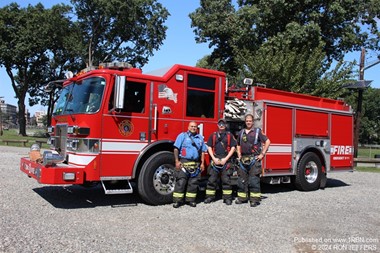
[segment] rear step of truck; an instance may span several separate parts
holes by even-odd
[[[101,181],[105,194],[128,194],[133,193],[133,189],[129,181],[129,180],[109,180],[105,181]]]
[[[289,176],[276,176],[274,177],[267,177],[263,179],[264,182],[270,184],[290,183],[291,183],[291,180]]]

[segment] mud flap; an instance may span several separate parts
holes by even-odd
[[[325,189],[327,181],[327,177],[325,173],[322,173],[321,176],[320,185],[320,189]]]

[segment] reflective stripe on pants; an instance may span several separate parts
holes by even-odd
[[[257,162],[252,166],[256,168],[252,168],[247,171],[243,170],[244,169],[239,168],[238,172],[239,176],[238,181],[238,197],[241,201],[245,201],[248,200],[248,194],[249,192],[249,199],[252,201],[256,201],[258,197],[260,199],[261,195],[260,182],[260,174],[255,174],[258,172],[256,171],[261,171],[261,162]]]
[[[195,177],[191,178],[184,172],[182,170],[178,171],[175,171],[176,181],[173,194],[173,202],[182,202],[184,197],[185,197],[185,201],[186,201],[190,202],[195,201],[197,194],[198,187],[200,178],[201,178],[201,174]],[[186,191],[186,196],[185,194]]]
[[[206,192],[206,198],[214,198],[215,196],[217,184],[217,179],[218,181],[219,174],[221,174],[223,199],[232,199],[232,187],[230,184],[229,171],[224,169],[220,172],[215,171],[214,169],[210,168],[210,176],[208,180]]]

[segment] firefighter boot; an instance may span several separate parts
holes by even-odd
[[[230,199],[225,199],[224,202],[226,205],[231,205],[232,204],[232,200]]]
[[[213,198],[211,197],[207,197],[204,202],[206,204],[210,204],[213,200]]]
[[[182,202],[174,202],[173,204],[173,208],[179,208],[182,204]]]
[[[215,196],[216,192],[216,190],[214,189],[206,189],[206,198],[204,202],[205,204],[209,204],[214,201]]]
[[[260,203],[260,198],[253,198],[250,202],[250,207],[255,207],[259,205]]]
[[[191,201],[190,203],[189,201],[189,205],[192,207],[196,207],[196,205],[197,205],[195,201]]]
[[[235,200],[235,204],[241,204],[246,203],[248,199],[247,197],[247,193],[245,192],[238,192],[237,195],[238,198]]]
[[[235,202],[235,204],[242,204],[247,202],[247,200],[236,199]]]

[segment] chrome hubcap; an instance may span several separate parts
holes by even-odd
[[[314,183],[316,180],[318,176],[318,168],[317,164],[313,161],[309,161],[311,162],[308,162],[305,168],[305,178],[308,183]]]
[[[153,183],[155,190],[161,194],[168,195],[166,194],[170,194],[174,191],[175,181],[174,173],[174,169],[172,166],[168,165],[160,165],[156,170],[153,179]]]

